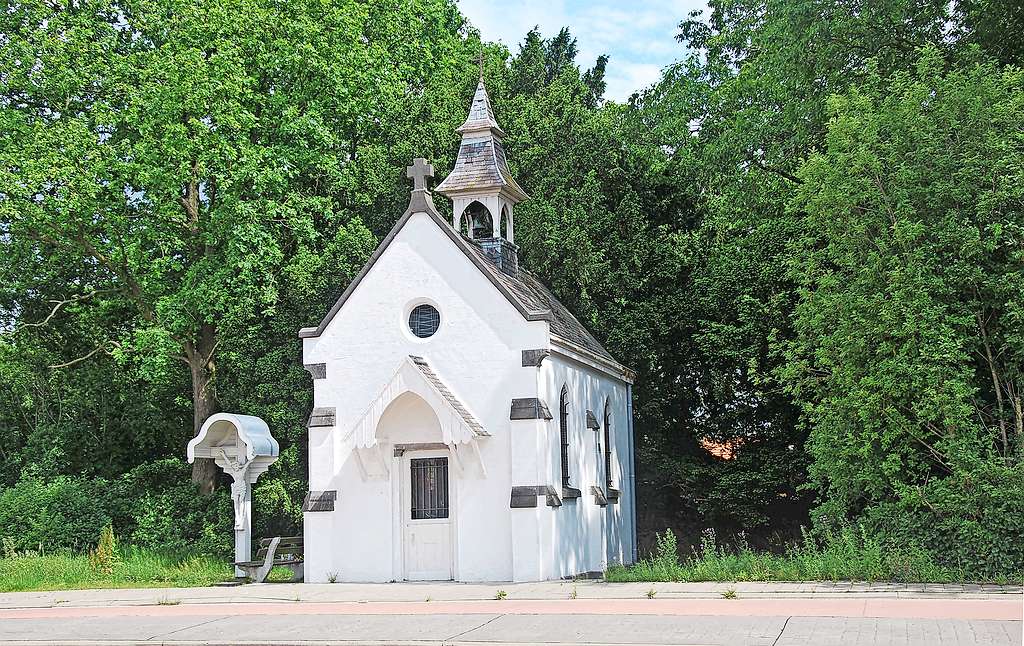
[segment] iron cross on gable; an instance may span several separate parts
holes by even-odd
[[[407,177],[413,180],[414,184],[414,190],[427,190],[427,180],[434,177],[434,167],[423,158],[415,158],[412,164],[407,169]]]

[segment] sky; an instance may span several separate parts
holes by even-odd
[[[457,0],[462,12],[480,32],[484,41],[502,41],[514,55],[526,33],[536,24],[545,38],[553,36],[564,26],[568,26],[578,45],[577,63],[584,69],[591,67],[599,54],[608,54],[610,58],[605,78],[607,83],[606,98],[623,102],[634,92],[650,85],[658,80],[661,69],[682,57],[685,49],[675,39],[678,24],[692,9],[707,9],[704,0],[637,0],[633,2],[616,0]]]

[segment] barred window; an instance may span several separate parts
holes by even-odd
[[[420,338],[428,338],[437,332],[440,320],[439,313],[434,307],[428,304],[422,304],[415,307],[410,314],[409,319],[409,327],[413,334]]]
[[[445,457],[414,459],[410,460],[411,478],[411,518],[415,520],[448,518],[449,514],[448,469],[448,461]]]

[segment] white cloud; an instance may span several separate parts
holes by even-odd
[[[662,66],[657,64],[643,63],[620,63],[616,65],[609,64],[608,71],[606,75],[606,97],[621,102],[627,100],[631,94],[655,83],[660,79]]]
[[[545,37],[550,37],[566,25],[577,40],[579,51],[577,62],[583,68],[590,67],[600,54],[608,54],[610,58],[607,74],[607,98],[622,101],[635,92],[658,80],[662,68],[681,57],[685,51],[674,39],[678,24],[693,9],[707,9],[704,0],[649,0],[642,2],[623,2],[615,0],[523,0],[516,2],[495,0],[459,0],[460,9],[480,31],[485,40],[500,40],[515,54],[525,34],[536,25]]]

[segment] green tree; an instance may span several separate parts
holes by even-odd
[[[5,248],[19,264],[5,309],[22,335],[27,312],[45,313],[47,296],[34,291],[43,280],[62,294],[47,324],[88,303],[108,316],[81,335],[89,341],[79,356],[51,365],[66,368],[103,353],[145,357],[154,353],[189,367],[194,430],[218,408],[217,374],[226,340],[277,310],[283,291],[298,283],[308,287],[336,255],[365,257],[374,243],[361,215],[396,201],[402,168],[413,151],[429,156],[448,146],[459,109],[457,88],[466,68],[461,18],[450,2],[420,2],[398,9],[386,2],[194,3],[169,0],[126,2],[100,0],[64,7],[41,2],[16,3],[0,16],[0,65],[5,71],[0,88],[0,210]],[[199,461],[193,477],[210,491],[215,479],[211,461]],[[60,286],[54,268],[70,274]]]
[[[926,49],[914,71],[886,77],[875,71],[862,86],[833,99],[826,148],[810,157],[799,173],[803,181],[793,205],[807,214],[807,225],[790,268],[802,296],[795,315],[797,334],[784,372],[793,392],[803,403],[811,429],[812,473],[825,495],[844,513],[858,513],[865,507],[909,496],[930,481],[982,470],[985,462],[1010,468],[1019,462],[1024,441],[1024,353],[1022,307],[1024,268],[1024,131],[1019,116],[1024,105],[1024,74],[981,61],[947,71],[937,48]]]

